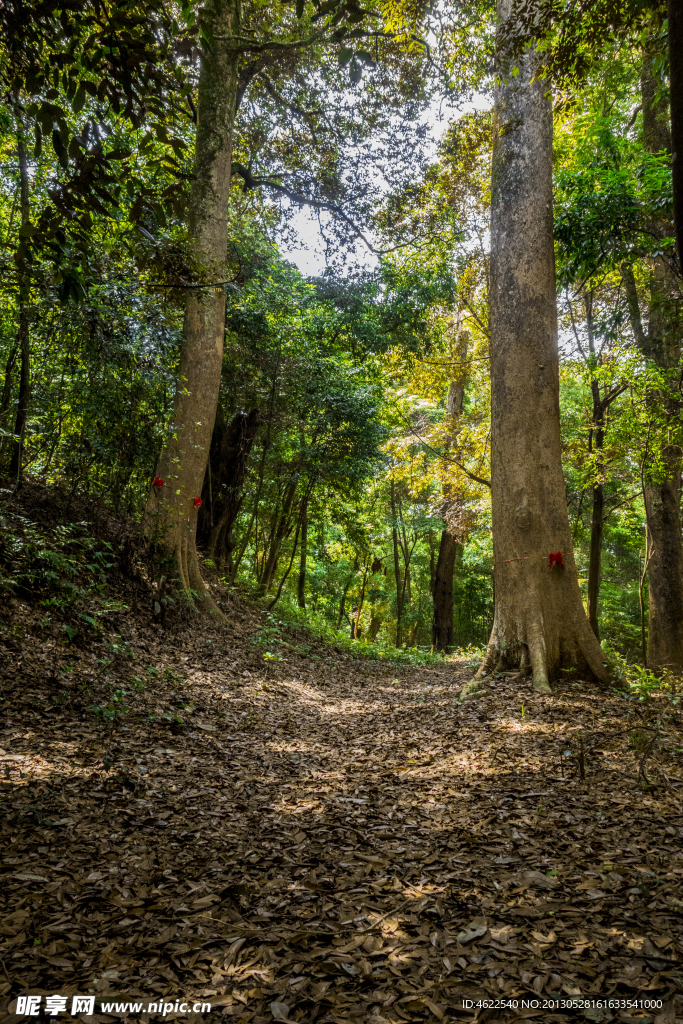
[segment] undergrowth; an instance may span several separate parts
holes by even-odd
[[[62,627],[70,642],[84,626],[101,633],[103,627],[101,618],[111,613],[128,610],[126,605],[107,596],[107,573],[114,567],[112,546],[109,542],[95,539],[89,531],[91,524],[87,522],[65,523],[47,528],[20,514],[0,505],[0,592],[40,603],[45,612],[43,623],[48,624],[55,615],[62,620]]]
[[[644,666],[628,662],[626,658],[618,652],[605,649],[610,661],[614,668],[613,675],[613,689],[629,699],[640,702],[649,702],[655,697],[670,698],[673,704],[678,704],[681,698],[682,683],[680,678],[676,677],[671,671],[665,668],[659,675],[652,670]]]
[[[428,648],[397,648],[377,642],[372,642],[362,637],[356,640],[351,638],[347,630],[336,630],[325,619],[306,609],[301,609],[283,595],[276,611],[266,612],[267,624],[257,638],[258,645],[264,648],[264,659],[273,661],[284,660],[283,652],[276,649],[285,642],[280,627],[305,633],[313,640],[334,644],[346,654],[354,657],[386,661],[392,664],[412,666],[431,665],[442,665],[445,661],[443,655]]]

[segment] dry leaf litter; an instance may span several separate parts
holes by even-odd
[[[6,1009],[22,993],[96,994],[96,1021],[113,1020],[99,1011],[107,998],[197,997],[212,1002],[212,1013],[241,1022],[520,1020],[637,1020],[668,1024],[683,1020],[683,824],[680,721],[671,702],[640,705],[581,683],[559,682],[550,698],[533,693],[529,680],[498,676],[471,699],[462,699],[473,670],[463,661],[432,668],[409,668],[359,658],[285,627],[233,598],[227,627],[198,620],[167,632],[143,610],[110,616],[108,627],[118,646],[114,660],[104,658],[105,638],[72,646],[41,628],[39,612],[20,601],[4,609],[7,630],[0,632],[2,825],[0,991]],[[572,996],[654,999],[659,1010],[496,1010],[468,1007],[462,1000],[566,1000]],[[120,691],[127,711],[106,722],[93,717],[99,694]]]

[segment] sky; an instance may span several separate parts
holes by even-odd
[[[322,274],[326,267],[325,244],[320,235],[317,213],[306,208],[296,210],[289,226],[291,233],[297,240],[296,244],[282,245],[281,250],[284,257],[294,263],[304,276],[317,276]],[[428,136],[425,147],[425,155],[428,161],[435,160],[439,141],[449,124],[470,111],[490,109],[491,97],[476,94],[469,102],[465,103],[457,113],[453,111],[449,117],[443,114],[441,99],[437,96],[419,121],[428,126]],[[345,262],[369,270],[376,265],[378,257],[370,251],[360,239],[355,247],[348,254]]]

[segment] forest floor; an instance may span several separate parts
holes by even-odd
[[[224,1016],[239,1022],[536,1020],[645,1021],[667,1024],[683,1019],[683,826],[680,719],[672,702],[659,698],[640,704],[576,681],[559,681],[552,696],[537,696],[528,681],[501,675],[478,697],[461,701],[460,691],[473,672],[464,661],[417,669],[359,658],[293,630],[235,598],[225,627],[196,619],[165,629],[151,622],[151,605],[115,613],[101,633],[69,644],[39,606],[11,598],[0,609],[1,748],[0,989],[6,1019],[15,1020],[15,998],[26,993],[69,997],[95,995],[95,1013],[83,1021],[122,1019],[113,1003],[170,1001],[165,1017],[176,1020],[175,1000],[212,1003],[196,1020]]]

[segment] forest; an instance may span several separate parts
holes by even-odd
[[[2,469],[10,491],[27,479],[91,497],[139,524],[140,535],[169,556],[156,561],[152,584],[218,614],[205,572],[325,630],[343,632],[362,644],[427,653],[486,648],[493,629],[496,572],[500,619],[526,617],[527,585],[544,588],[546,547],[564,549],[563,575],[577,581],[592,632],[605,650],[586,659],[645,665],[660,675],[683,666],[683,560],[679,505],[680,264],[675,244],[666,9],[594,10],[590,29],[565,18],[543,36],[522,12],[507,44],[513,66],[536,38],[545,39],[554,86],[543,168],[510,151],[543,185],[522,238],[497,255],[495,235],[518,217],[520,198],[492,158],[503,115],[493,108],[496,12],[489,6],[361,8],[352,4],[161,9],[132,3],[115,8],[42,5],[25,22],[7,5],[6,95],[2,110]],[[491,406],[496,322],[521,309],[519,294],[496,310],[490,288],[517,244],[533,276],[550,275],[543,330],[557,335],[532,355],[518,400],[539,419],[513,479],[496,481],[496,430],[509,431]],[[568,523],[550,525],[551,510],[522,478],[539,467],[541,433],[560,428],[547,469],[566,496]],[[571,637],[545,622],[555,668],[586,660]],[[316,274],[303,274],[287,254],[300,233],[322,246]],[[508,645],[529,651],[530,623],[507,625]],[[502,526],[513,502],[535,537]],[[512,438],[505,433],[500,454],[507,464]],[[579,608],[577,593],[553,600]]]
[[[670,0],[0,0],[0,680],[0,759],[8,851],[0,987],[12,1017],[80,1012],[84,1019],[233,1016],[241,1022],[483,1020],[497,999],[499,1019],[681,1021],[681,686],[683,670],[683,7]],[[178,1010],[186,995],[208,1009]]]

